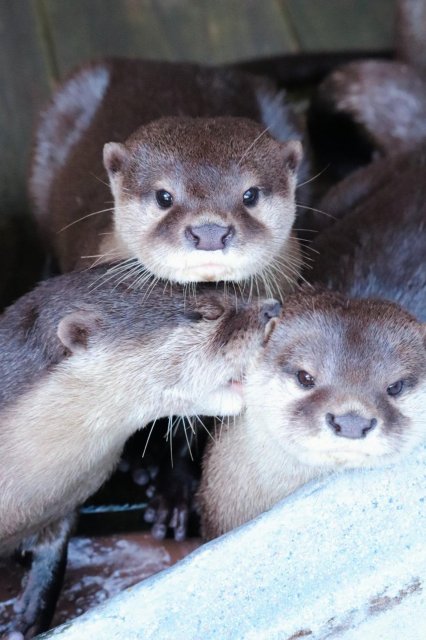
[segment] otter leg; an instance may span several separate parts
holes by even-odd
[[[201,455],[206,440],[201,434],[197,432],[197,443],[190,453],[186,438],[182,432],[178,431],[173,435],[175,452],[173,458],[173,467],[168,454],[159,462],[159,470],[155,479],[155,483],[148,488],[147,493],[151,499],[145,512],[145,521],[152,524],[151,532],[154,538],[160,540],[165,538],[169,528],[173,531],[174,540],[183,541],[187,536],[190,520],[196,517],[194,506],[194,498],[201,474]]]
[[[76,514],[72,513],[46,527],[34,536],[24,541],[19,550],[20,560],[25,564],[29,563],[29,570],[23,581],[22,590],[18,597],[14,606],[15,615],[6,636],[17,640],[20,636],[26,640],[47,629],[53,616],[56,604],[63,581],[67,558],[67,546],[76,518]]]

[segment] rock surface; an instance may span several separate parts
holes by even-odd
[[[381,469],[349,472],[307,485],[270,511],[243,527],[204,546],[173,567],[124,592],[67,625],[45,634],[43,638],[115,640],[157,639],[190,640],[284,640],[337,638],[341,640],[424,640],[426,636],[426,593],[424,587],[426,576],[426,448],[421,448],[399,465]]]

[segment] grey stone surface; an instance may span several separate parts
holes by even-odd
[[[426,543],[426,448],[421,448],[397,466],[373,470],[349,472],[307,485],[270,511],[248,524],[204,546],[173,567],[139,584],[72,622],[43,636],[72,640],[92,639],[101,640],[167,639],[180,640],[294,640],[305,637],[314,640],[333,638],[347,640],[424,640],[426,636]]]

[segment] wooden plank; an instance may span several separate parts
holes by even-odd
[[[35,3],[30,0],[15,0],[0,3],[0,85],[1,89],[0,132],[0,309],[33,285],[39,274],[41,258],[34,228],[28,210],[26,179],[33,124],[39,110],[49,95],[49,78],[45,64],[44,51],[39,35]]]
[[[169,0],[153,1],[169,38],[174,40],[176,53],[180,59],[187,59],[210,63],[219,63],[268,56],[297,50],[297,45],[278,2],[271,0],[264,2],[257,0],[247,0],[243,3],[239,0],[191,0],[184,2],[173,2]]]
[[[59,69],[62,75],[83,60],[108,55],[136,56],[148,59],[181,60],[215,63],[294,51],[296,46],[279,3],[275,0],[262,3],[257,0],[214,0],[114,0],[44,0],[45,9],[49,16]]]
[[[0,40],[1,44],[0,67],[1,104],[0,117],[0,211],[20,211],[26,209],[26,175],[33,122],[41,106],[49,95],[49,82],[42,45],[37,32],[37,18],[35,12],[35,4],[29,0],[13,0],[13,2],[0,2]]]
[[[393,30],[395,7],[395,0],[280,0],[281,6],[291,22],[303,51],[329,51],[355,49],[386,50],[393,46]]]

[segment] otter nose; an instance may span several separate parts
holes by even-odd
[[[330,413],[326,413],[326,421],[337,436],[355,439],[360,439],[366,437],[367,433],[374,429],[377,423],[377,419],[367,419],[354,413],[350,413],[339,416],[335,416]]]
[[[206,224],[196,227],[190,226],[186,228],[185,233],[186,238],[199,250],[211,251],[224,249],[229,243],[235,233],[234,227],[230,226],[222,226],[215,224]]]
[[[279,316],[282,306],[280,302],[274,299],[268,299],[261,307],[261,318],[265,326],[269,321],[271,319]]]

